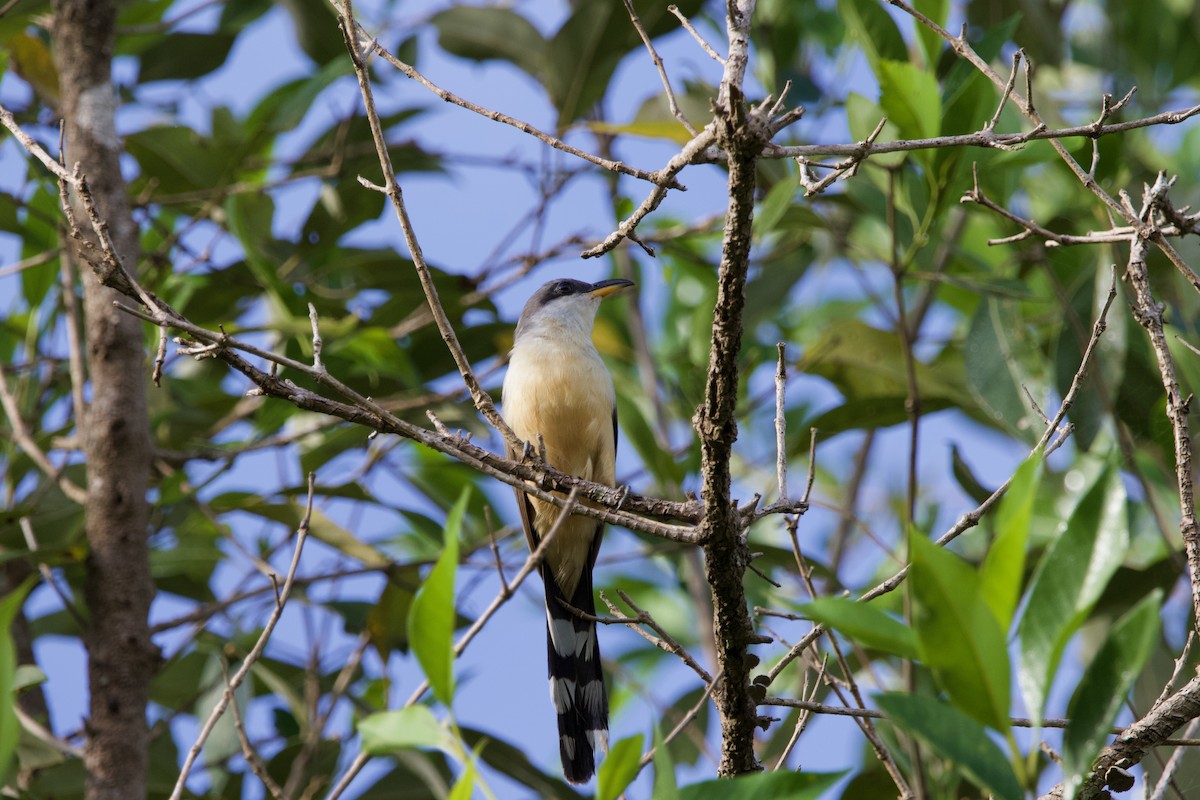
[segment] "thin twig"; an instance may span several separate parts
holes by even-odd
[[[633,25],[643,42],[652,59],[664,88],[671,113],[688,132],[694,138],[698,132],[682,113],[679,107],[662,59],[657,52],[634,7],[632,0],[623,0],[625,6]]]
[[[725,59],[703,38],[686,17],[680,11],[676,5],[672,4],[667,7],[667,10],[679,19],[681,24],[692,36],[706,53],[714,60],[721,65],[725,66]]]
[[[87,491],[63,475],[63,469],[54,465],[46,454],[38,445],[20,413],[16,398],[8,386],[4,367],[0,365],[0,404],[9,420],[12,438],[26,455],[55,483],[71,501],[81,505],[86,503]]]
[[[44,581],[58,597],[68,614],[76,624],[81,632],[88,630],[88,624],[76,606],[75,602],[57,582],[48,564],[37,556],[39,548],[30,519],[26,516],[21,516],[18,520],[18,524],[21,530],[30,554],[36,561],[38,569]]]
[[[663,739],[661,743],[652,747],[644,753],[639,763],[638,772],[645,768],[652,760],[660,745],[664,747],[676,738],[696,717],[706,704],[716,682],[721,678],[722,673],[718,672],[714,680],[707,683],[700,697],[697,701]]]
[[[776,437],[776,470],[778,494],[778,499],[784,503],[788,500],[787,476],[786,431],[785,404],[787,379],[786,358],[786,346],[784,342],[778,342],[776,346],[778,355],[775,377],[775,417],[774,422]]]
[[[790,698],[767,696],[759,705],[796,708],[805,709],[816,713],[834,716],[859,717],[875,719],[887,719],[886,714],[877,710],[837,706]],[[1045,728],[1066,729],[1070,724],[1071,720],[1063,718],[1051,718],[1036,722],[1030,718],[1011,717],[1009,721],[1013,727],[1028,728]],[[1175,738],[1157,743],[1161,746],[1200,747],[1200,738]],[[1121,735],[1130,729],[1126,727],[1111,726],[1109,732],[1113,735]]]
[[[286,800],[286,796],[283,791],[270,775],[260,756],[250,741],[245,729],[244,721],[235,695],[230,703],[235,729],[244,757],[252,771],[262,784],[271,797],[275,800]],[[222,671],[228,688],[229,678],[227,665],[222,661]]]
[[[296,542],[288,572],[274,608],[260,636],[238,670],[226,684],[225,689],[188,752],[174,788],[169,800],[179,800],[182,796],[188,776],[205,743],[232,700],[235,692],[245,679],[250,670],[262,655],[290,597],[304,544],[308,536],[315,491],[315,475],[310,473],[308,479],[308,497],[305,512],[297,531]]]

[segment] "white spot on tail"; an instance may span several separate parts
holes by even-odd
[[[576,655],[588,661],[594,659],[595,650],[596,636],[594,628],[579,633],[575,641],[575,651]]]
[[[575,629],[570,619],[555,619],[550,617],[548,612],[547,621],[549,628],[551,640],[558,655],[565,658],[570,658],[576,653]]]
[[[567,678],[551,677],[549,683],[550,695],[556,711],[560,713],[564,713],[573,707],[576,688],[576,682]]]
[[[602,752],[608,752],[608,729],[594,729],[586,732],[586,737],[593,750],[599,749]]]
[[[582,686],[582,702],[585,708],[591,713],[595,715],[599,715],[602,708],[604,696],[604,686],[602,680],[592,680]]]

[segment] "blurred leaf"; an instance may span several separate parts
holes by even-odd
[[[446,731],[427,706],[417,704],[398,710],[374,713],[360,720],[355,727],[362,738],[362,752],[373,755],[392,755],[398,750],[413,748],[443,748],[448,744]]]
[[[846,104],[847,119],[852,137],[857,141],[864,141],[873,133],[877,125],[888,117],[881,106],[858,93],[852,92],[847,95]],[[894,167],[904,162],[907,156],[906,152],[895,152],[872,156],[871,162],[883,167]],[[887,119],[876,141],[890,141],[902,138],[900,131],[893,121]]]
[[[396,768],[385,774],[356,796],[359,800],[443,800],[454,780],[454,775],[447,763],[447,759],[441,752],[428,752],[408,749],[399,751],[390,759],[396,763]]]
[[[644,736],[639,734],[619,740],[615,743],[597,771],[597,800],[616,800],[637,776],[643,748]]]
[[[674,765],[660,729],[656,724],[654,731],[654,747],[652,761],[654,768],[654,781],[652,795],[656,800],[679,800],[679,792],[676,781]]]
[[[291,18],[298,41],[305,54],[319,66],[327,64],[336,59],[348,59],[343,39],[338,26],[336,13],[332,6],[322,0],[280,0],[280,4],[286,8]]]
[[[172,31],[167,35],[156,39],[154,43],[140,54],[139,82],[146,83],[163,80],[187,80],[194,79],[218,69],[225,64],[236,37],[232,34],[219,31],[204,33],[195,33]]]
[[[890,122],[894,123],[905,138],[915,139],[936,137],[940,133],[941,113],[941,98],[937,81],[933,74],[909,63],[882,59],[876,69],[880,85],[880,103]]]
[[[870,603],[858,602],[838,597],[822,597],[798,607],[797,612],[813,619],[844,634],[861,646],[880,650],[911,659],[918,658],[918,644],[914,631]]]
[[[1009,729],[1010,670],[1004,635],[981,592],[979,577],[963,560],[913,531],[908,537],[911,563],[908,583],[914,603],[914,623],[922,661],[928,665],[955,705],[979,722],[1000,731]]]
[[[1100,650],[1087,667],[1068,705],[1069,724],[1063,739],[1064,800],[1071,800],[1097,755],[1111,736],[1110,729],[1122,707],[1135,678],[1145,664],[1159,635],[1160,616],[1163,594],[1157,590],[1148,595],[1117,621]]]
[[[16,714],[14,691],[16,671],[16,649],[11,632],[12,623],[22,607],[29,590],[34,584],[34,578],[30,578],[6,594],[0,601],[0,786],[6,783],[13,755],[17,744],[20,727]]]
[[[1027,710],[1036,722],[1041,720],[1048,691],[1056,673],[1065,646],[1102,593],[1109,580],[1124,559],[1128,545],[1125,492],[1119,471],[1107,465],[1083,495],[1038,565],[1032,580],[1025,611],[1018,627],[1021,663],[1018,675]]]
[[[926,67],[931,70],[937,65],[943,46],[943,41],[939,34],[914,18],[913,23],[924,54]],[[913,5],[915,9],[940,26],[945,27],[949,5],[949,0],[914,0]]]
[[[903,37],[892,18],[880,4],[871,0],[839,0],[838,7],[851,39],[861,47],[871,66],[878,76],[879,64],[884,60],[903,61],[907,59],[908,49]]]
[[[980,581],[982,595],[994,614],[1002,630],[1007,631],[1011,625],[1021,593],[1023,580],[1027,545],[1035,501],[1042,473],[1042,455],[1040,451],[1026,459],[1013,475],[1012,481],[996,511],[997,536],[990,548],[981,568]]]
[[[986,297],[979,305],[964,346],[965,365],[971,388],[978,398],[981,409],[997,425],[1015,432],[1027,414],[1022,387],[1036,385],[1027,375],[1018,356],[1016,338],[1021,332],[1021,324],[1017,319],[1013,304]]]
[[[533,764],[522,750],[494,735],[469,728],[460,728],[463,739],[472,749],[478,750],[482,759],[494,769],[535,793],[539,797],[551,800],[577,800],[581,796],[561,779],[546,774]]]
[[[828,788],[834,785],[845,773],[821,773],[778,771],[770,771],[694,784],[680,788],[680,800],[777,800],[782,797],[791,800],[818,800]]]
[[[58,74],[49,48],[43,39],[24,33],[18,33],[3,42],[17,74],[30,85],[39,96],[49,103],[56,104],[59,100],[59,83]]]
[[[523,16],[510,9],[494,6],[455,6],[437,14],[430,20],[439,30],[439,45],[448,52],[463,58],[479,61],[498,59],[508,61],[539,82],[543,81],[546,68],[545,59],[546,41],[535,27]]]
[[[960,488],[977,504],[983,503],[993,493],[980,483],[963,457],[958,443],[951,442],[951,467],[952,473]]]
[[[452,704],[454,692],[453,651],[453,633],[455,621],[455,576],[458,564],[459,540],[463,517],[470,495],[470,489],[465,487],[458,501],[448,514],[444,530],[445,548],[412,602],[408,618],[408,628],[412,649],[437,698],[448,707]]]
[[[461,774],[447,797],[447,800],[470,800],[473,794],[478,775],[473,759],[467,762],[464,767]]]
[[[371,642],[383,660],[387,659],[393,649],[408,652],[410,643],[407,625],[411,608],[419,582],[418,570],[415,566],[404,565],[392,570],[389,575],[389,580],[376,604],[372,606],[366,617],[366,626]]]
[[[998,800],[1019,800],[1023,794],[1013,770],[1003,752],[989,737],[983,726],[954,707],[928,697],[895,693],[876,695],[876,702],[894,723],[925,742],[939,755],[955,763],[975,784],[991,793]]]

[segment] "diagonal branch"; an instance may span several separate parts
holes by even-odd
[[[388,148],[376,109],[369,75],[357,42],[358,23],[354,20],[351,0],[346,0],[340,11],[340,20],[346,46],[354,66],[385,183],[382,189],[392,204],[420,282],[441,337],[453,358],[478,410],[501,435],[509,446],[516,452],[523,450],[523,443],[500,417],[491,398],[478,382],[441,303],[431,274],[426,263],[405,205],[401,189],[396,180]]]

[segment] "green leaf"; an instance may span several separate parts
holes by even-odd
[[[442,748],[446,743],[447,733],[429,708],[423,705],[415,705],[403,709],[380,712],[367,716],[358,722],[357,731],[361,737],[363,752],[372,755],[390,755],[400,750],[416,748]]]
[[[436,697],[447,706],[451,705],[454,692],[453,659],[453,631],[455,622],[454,585],[458,559],[459,539],[462,521],[470,494],[470,487],[465,487],[459,499],[448,514],[444,530],[444,550],[412,602],[408,618],[408,632],[412,649],[428,679]]]
[[[679,797],[683,800],[777,800],[782,797],[791,800],[818,800],[826,790],[837,782],[845,773],[821,773],[773,771],[740,776],[732,779],[727,778],[699,783],[681,788]]]
[[[174,32],[158,39],[151,46],[141,53],[139,76],[139,82],[146,83],[162,80],[187,80],[194,79],[212,72],[225,64],[235,39],[233,34],[216,31],[205,33]]]
[[[1097,755],[1108,740],[1110,730],[1135,679],[1145,664],[1159,635],[1162,592],[1156,589],[1117,621],[1100,649],[1087,668],[1068,705],[1069,724],[1063,739],[1064,800],[1071,800]]]
[[[799,607],[798,612],[841,632],[863,646],[880,650],[911,659],[918,658],[918,644],[914,631],[873,605],[837,597],[822,597]]]
[[[838,5],[839,12],[847,27],[850,38],[862,48],[873,70],[877,71],[879,63],[883,60],[904,61],[908,56],[908,49],[903,37],[895,22],[879,3],[872,0],[839,0]]]
[[[1042,456],[1039,451],[1027,459],[1018,469],[996,512],[997,535],[982,565],[980,580],[982,594],[1003,630],[1007,631],[1012,622],[1021,592],[1025,564],[1026,550],[1036,496],[1042,473]]]
[[[674,764],[659,727],[656,725],[654,731],[654,749],[652,759],[654,767],[654,784],[651,796],[657,800],[679,800],[680,796],[676,780]]]
[[[14,692],[16,673],[16,653],[11,631],[13,621],[23,605],[26,595],[35,582],[30,577],[0,600],[0,785],[5,785],[10,764],[18,742],[20,725],[16,715]]]
[[[1112,575],[1124,560],[1128,545],[1126,496],[1119,472],[1109,464],[1101,473],[1083,496],[1039,564],[1033,578],[1025,611],[1017,629],[1021,656],[1019,682],[1028,711],[1035,722],[1040,722],[1047,694],[1067,643],[1100,596]]]
[[[389,581],[381,593],[378,601],[366,615],[365,626],[371,641],[382,659],[386,660],[393,649],[405,652],[409,650],[410,638],[407,625],[419,580],[415,566],[403,565],[389,572]]]
[[[537,797],[549,800],[578,800],[579,796],[565,781],[549,776],[531,762],[525,752],[508,742],[500,739],[495,735],[468,728],[461,728],[460,733],[463,739],[493,769],[524,787]]]
[[[876,103],[862,95],[852,92],[846,98],[846,114],[852,137],[857,141],[863,141],[871,135],[880,121],[888,117],[883,109]],[[886,167],[895,167],[902,163],[908,154],[903,151],[872,156],[871,163]],[[900,132],[895,123],[889,120],[884,125],[876,141],[887,141],[901,138]]]
[[[597,771],[597,800],[616,800],[637,776],[643,747],[644,737],[642,733],[620,740],[614,744]]]
[[[906,62],[881,60],[876,69],[880,85],[880,103],[890,122],[894,123],[904,137],[913,139],[936,137],[940,131],[941,117],[941,95],[936,78],[931,71],[927,71]]]
[[[1012,768],[1002,750],[995,744],[980,724],[954,707],[925,696],[893,693],[876,696],[876,703],[896,725],[921,739],[941,756],[955,763],[972,782],[989,792],[998,800],[1019,800],[1022,796],[1021,788]]]
[[[508,61],[541,83],[544,79],[546,41],[538,30],[523,16],[509,9],[493,6],[456,6],[435,15],[431,21],[439,30],[439,45],[448,52],[463,58],[479,61],[495,59]]]
[[[466,764],[462,774],[455,783],[446,799],[448,800],[471,800],[478,775],[477,770],[475,766],[474,759],[469,759]]]
[[[786,179],[780,181],[770,189],[753,219],[753,227],[756,237],[760,238],[774,229],[783,218],[785,213],[792,203],[800,184],[798,176],[790,176]]]
[[[914,18],[913,23],[916,29],[917,36],[925,55],[925,65],[931,70],[936,68],[943,45],[943,40],[939,34]],[[945,26],[949,4],[949,0],[914,0],[913,4],[916,9],[938,25]]]
[[[1004,635],[981,593],[977,574],[966,562],[913,531],[909,536],[910,560],[909,586],[914,602],[914,623],[922,659],[930,668],[955,705],[981,723],[1000,731],[1009,729],[1010,669]]]
[[[989,297],[980,302],[970,327],[964,347],[966,373],[981,410],[995,426],[1015,431],[1026,414],[1021,386],[1032,384],[1018,358],[1016,340],[1022,326],[1018,321],[1015,304]]]

